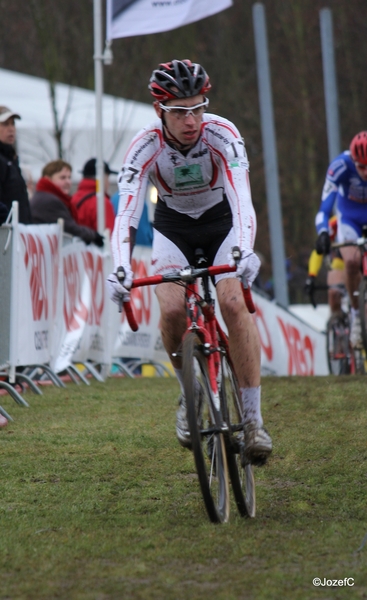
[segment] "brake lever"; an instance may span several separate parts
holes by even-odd
[[[232,253],[233,259],[236,265],[238,264],[241,259],[242,254],[240,249],[238,246],[234,246],[232,249]]]

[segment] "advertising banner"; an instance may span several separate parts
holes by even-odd
[[[110,301],[106,293],[105,282],[111,267],[110,261],[103,251],[92,244],[87,246],[80,240],[74,239],[72,243],[62,246],[62,284],[63,294],[58,336],[59,342],[55,359],[51,366],[58,373],[64,370],[74,362],[84,362],[89,359],[102,364],[110,364],[111,353],[110,340],[109,317]]]
[[[162,344],[159,307],[153,286],[134,289],[131,294],[132,305],[139,328],[138,332],[132,332],[124,315],[109,298],[104,282],[113,268],[109,249],[101,250],[92,244],[88,246],[76,237],[69,241],[59,225],[23,225],[15,223],[11,233],[11,277],[4,262],[8,258],[4,250],[0,258],[0,264],[12,285],[4,287],[3,304],[10,309],[8,328],[2,327],[3,353],[9,347],[9,357],[2,357],[13,373],[17,366],[48,364],[59,374],[72,364],[89,360],[109,366],[114,358],[138,359],[144,361],[166,362],[168,358]],[[283,308],[253,292],[256,312],[253,316],[259,332],[261,344],[262,375],[328,375],[325,335]],[[144,277],[150,274],[151,248],[137,245],[134,250],[132,266],[136,278]],[[225,328],[217,303],[217,313],[221,326]]]
[[[253,293],[256,310],[256,322],[260,336],[262,355],[262,374],[283,375],[329,375],[327,363],[325,335],[315,330],[287,311],[257,294]]]
[[[58,225],[30,225],[15,224],[13,228],[12,253],[12,288],[11,292],[12,302],[10,348],[10,362],[12,366],[48,363],[52,357],[52,353],[57,333],[57,317],[60,311],[60,291],[62,228]]]
[[[252,290],[252,297],[257,311],[253,315],[259,334],[261,345],[261,375],[276,375],[280,376],[295,375],[329,375],[327,360],[325,335],[311,327],[288,311],[258,294]],[[216,310],[218,319],[223,329],[228,331],[220,314],[218,302],[216,304]]]

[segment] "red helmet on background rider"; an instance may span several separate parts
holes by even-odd
[[[160,63],[158,69],[154,70],[150,79],[149,87],[150,91],[154,98],[160,102],[164,102],[171,99],[179,98],[189,98],[200,94],[204,94],[210,90],[211,86],[208,75],[201,65],[186,59],[184,60],[174,60],[168,63]]]
[[[367,131],[362,131],[355,135],[351,142],[350,146],[350,150],[353,161],[357,162],[363,165],[367,165]]]

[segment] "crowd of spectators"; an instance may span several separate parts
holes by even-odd
[[[80,237],[86,243],[94,243],[98,246],[103,246],[103,236],[98,233],[96,221],[94,228],[83,225],[78,217],[78,212],[72,201],[72,196],[70,195],[71,185],[71,177],[72,169],[71,165],[60,159],[46,164],[42,171],[42,176],[36,184],[36,190],[30,201],[32,222],[35,224],[52,223],[57,223],[58,219],[62,218],[64,222],[64,231],[69,234]],[[94,189],[94,194],[95,204],[97,202]]]
[[[18,218],[20,223],[27,224],[45,224],[56,223],[59,219],[63,219],[65,232],[74,236],[80,237],[86,244],[93,243],[100,247],[104,245],[104,238],[98,231],[97,215],[96,168],[96,158],[90,158],[85,162],[82,172],[82,178],[74,194],[71,194],[72,182],[72,166],[65,161],[60,159],[49,162],[43,168],[41,176],[36,185],[35,192],[29,197],[26,184],[20,168],[16,148],[16,121],[22,117],[7,107],[0,105],[0,225],[7,221],[14,200],[18,201]],[[113,174],[118,175],[116,171],[111,170],[108,164],[104,163],[105,178],[104,183],[105,195],[104,199],[105,221],[105,227],[112,233],[114,225],[115,211],[108,193],[110,183],[109,176]]]
[[[96,170],[96,158],[90,158],[85,162],[82,172],[82,178],[74,194],[72,194],[72,165],[61,159],[53,160],[44,165],[41,176],[34,187],[28,188],[20,168],[16,145],[16,122],[22,116],[5,106],[0,106],[0,226],[10,218],[13,200],[18,202],[18,221],[24,225],[57,223],[62,218],[65,233],[81,238],[87,244],[92,243],[102,248],[104,244],[104,238],[98,230],[98,208]],[[118,211],[118,192],[113,196],[113,204],[109,195],[110,175],[117,175],[116,171],[111,170],[108,164],[104,161],[104,216],[105,226],[112,236],[115,217]],[[137,235],[137,244],[151,245],[152,237],[152,227],[145,207]],[[0,411],[0,428],[7,426],[8,420]]]

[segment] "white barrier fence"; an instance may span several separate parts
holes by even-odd
[[[102,250],[92,244],[88,246],[78,239],[62,235],[62,225],[25,225],[14,223],[0,227],[0,273],[1,279],[0,300],[3,312],[0,328],[0,366],[8,372],[10,381],[14,381],[17,367],[47,363],[56,374],[62,372],[74,363],[90,361],[105,366],[106,374],[116,358],[134,358],[149,361],[168,361],[160,335],[158,303],[152,287],[134,289],[131,295],[135,314],[139,325],[139,331],[135,333],[131,331],[123,314],[118,313],[116,305],[109,300],[105,287],[105,278],[113,270],[109,246]],[[325,346],[325,336],[282,308],[254,293],[253,295],[257,310],[255,318],[261,338],[263,374],[286,375],[328,375]],[[137,246],[134,252],[134,271],[138,278],[149,274],[151,252],[149,248]]]
[[[262,373],[277,375],[298,375],[302,376],[311,375],[329,375],[327,360],[325,334],[315,330],[288,311],[254,293],[253,295],[256,308],[256,321],[260,336],[262,352]]]

